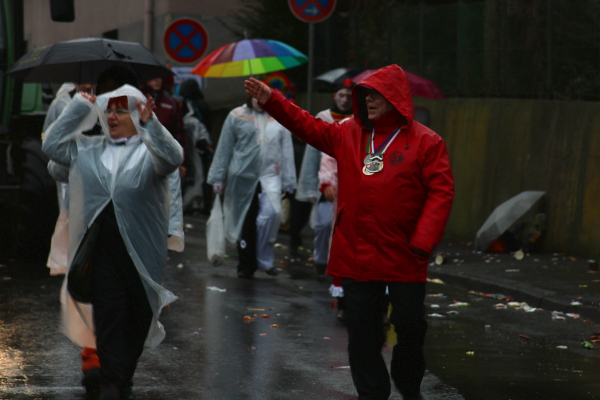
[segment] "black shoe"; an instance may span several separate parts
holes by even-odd
[[[250,273],[242,271],[238,271],[238,277],[241,278],[248,279],[252,279],[254,275],[253,273]]]
[[[103,384],[102,387],[101,391],[100,400],[121,400],[121,394],[117,386],[110,384]]]
[[[315,263],[314,265],[316,273],[319,275],[324,275],[326,271],[327,267],[327,264]]]
[[[265,271],[265,273],[268,275],[273,276],[277,276],[279,274],[275,267],[273,267]]]
[[[101,372],[99,368],[94,368],[88,370],[84,372],[84,376],[82,380],[82,384],[86,390],[86,400],[95,400],[99,398],[101,391]]]
[[[401,393],[402,395],[403,400],[424,400],[424,399],[420,393],[421,392],[418,392],[414,393],[405,393],[407,394]]]
[[[132,390],[132,383],[130,383],[130,384],[124,387],[121,391],[121,395],[120,399],[123,400],[135,400],[135,397]]]

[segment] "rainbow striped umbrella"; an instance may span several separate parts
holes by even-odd
[[[229,77],[238,77],[261,74],[287,69],[301,65],[307,62],[307,56],[287,44],[275,40],[265,39],[247,39],[223,46],[211,53],[192,69],[191,73],[204,77],[224,78]]]

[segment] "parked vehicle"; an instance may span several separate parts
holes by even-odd
[[[43,122],[45,117],[45,107],[41,84],[21,83],[5,73],[17,59],[26,52],[26,47],[23,37],[24,24],[22,0],[2,0],[0,7],[0,264],[12,259],[38,262],[46,259],[49,251],[50,240],[58,214],[57,194],[55,182],[50,176],[47,170],[48,157],[41,151],[41,138]]]

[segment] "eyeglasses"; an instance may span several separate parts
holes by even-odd
[[[104,114],[107,116],[114,112],[116,116],[120,116],[130,112],[129,111],[128,109],[121,108],[118,108],[114,109],[108,109],[104,110]]]
[[[384,97],[381,93],[373,89],[370,89],[365,91],[365,100],[367,97],[371,97],[371,99],[376,100],[378,100]]]

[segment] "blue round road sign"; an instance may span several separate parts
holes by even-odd
[[[200,23],[192,19],[183,18],[185,19],[179,19],[170,24],[165,31],[163,40],[165,50],[172,59],[180,63],[190,63],[198,61],[202,57],[208,46],[208,37],[205,29]]]
[[[335,8],[336,0],[289,0],[289,5],[291,10],[296,17],[302,21],[307,22],[321,22],[330,16]]]

